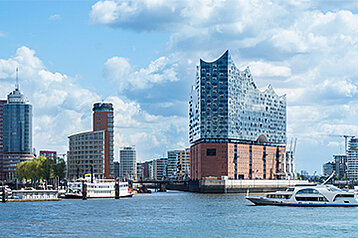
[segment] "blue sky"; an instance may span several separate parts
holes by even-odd
[[[0,1],[0,94],[3,99],[13,87],[16,67],[20,68],[20,87],[34,106],[34,146],[38,149],[55,149],[62,153],[67,150],[67,136],[80,131],[91,129],[91,107],[94,102],[104,100],[113,102],[116,110],[116,126],[115,141],[116,147],[136,144],[139,160],[146,160],[162,156],[168,150],[188,147],[187,111],[190,88],[194,81],[195,67],[200,59],[213,60],[229,49],[236,64],[242,69],[249,67],[259,87],[263,89],[270,83],[279,94],[287,94],[288,138],[298,137],[296,160],[297,170],[321,171],[321,164],[331,159],[333,153],[343,153],[344,139],[330,135],[358,135],[358,87],[357,83],[358,47],[357,5],[352,1],[311,1],[307,0],[257,1],[236,0],[220,1],[166,1],[162,0],[114,1]]]

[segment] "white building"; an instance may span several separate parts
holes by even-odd
[[[135,147],[122,147],[120,150],[119,157],[120,161],[119,168],[119,177],[123,179],[135,180],[137,177],[137,172],[136,163],[137,165],[136,156],[136,151]]]

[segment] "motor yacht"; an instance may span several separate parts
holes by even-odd
[[[246,199],[250,201],[256,205],[265,205],[288,206],[358,206],[358,202],[357,197],[354,191],[345,191],[338,188],[332,185],[324,184],[320,185],[302,186],[297,186],[288,188],[284,191],[279,191],[268,193],[262,196],[253,196],[247,195]]]

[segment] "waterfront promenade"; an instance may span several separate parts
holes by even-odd
[[[253,206],[245,200],[243,195],[231,194],[202,194],[170,191],[166,193],[138,194],[133,198],[116,200],[112,199],[76,200],[64,200],[60,202],[37,202],[0,204],[0,217],[1,237],[20,237],[26,235],[26,237],[342,237],[355,237],[356,220],[358,219],[358,208],[311,208],[289,207]]]

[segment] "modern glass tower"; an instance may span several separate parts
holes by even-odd
[[[2,101],[2,113],[0,113],[0,122],[2,121],[0,137],[0,141],[2,138],[2,151],[3,153],[1,157],[0,178],[2,180],[11,180],[15,178],[16,168],[17,164],[20,162],[33,159],[32,138],[32,105],[27,100],[23,93],[19,89],[18,83],[17,83],[14,91],[10,92],[7,97],[7,101]]]
[[[190,173],[192,179],[201,179],[207,177],[219,177],[226,176],[233,179],[267,179],[280,178],[284,176],[283,163],[285,151],[286,135],[286,95],[278,96],[270,85],[263,91],[258,89],[248,67],[244,70],[239,70],[234,63],[228,50],[222,56],[211,62],[201,60],[198,66],[194,85],[192,89],[189,104],[189,140],[191,144],[190,159]]]
[[[16,89],[8,95],[7,100],[7,104],[5,104],[3,109],[4,119],[4,153],[19,153],[28,154],[32,153],[32,105],[28,103],[26,97],[22,94],[18,88],[14,88]]]
[[[266,142],[286,144],[286,100],[285,95],[279,96],[275,93],[270,84],[265,91],[260,91],[257,87],[255,83],[248,67],[243,71],[239,70],[234,63],[228,51],[226,51],[220,58],[212,62],[206,62],[200,59],[200,65],[197,69],[195,85],[191,91],[189,118],[190,122],[189,131],[189,139],[191,143],[205,139],[220,139],[250,141],[255,141],[259,139]]]

